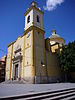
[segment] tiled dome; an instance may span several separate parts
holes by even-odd
[[[57,34],[54,34],[49,37],[50,38],[59,38],[61,37]]]

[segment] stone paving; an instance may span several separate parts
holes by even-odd
[[[0,97],[12,96],[17,95],[21,95],[25,94],[34,93],[46,91],[51,91],[64,89],[75,88],[75,83],[60,83],[46,84],[2,84],[1,82],[0,87]]]

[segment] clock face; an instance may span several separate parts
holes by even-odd
[[[30,35],[30,32],[27,33],[27,39]]]

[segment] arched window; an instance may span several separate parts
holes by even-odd
[[[41,22],[39,20],[39,16],[37,14],[37,22]]]
[[[30,16],[28,16],[27,21],[28,24],[30,21]]]

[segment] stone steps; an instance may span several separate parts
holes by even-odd
[[[55,95],[52,97],[51,98],[49,94],[47,97],[44,97],[46,98],[41,100],[47,100],[45,99],[50,100],[48,99],[53,100],[64,99],[68,99],[66,98],[70,99],[71,95],[72,96],[75,96],[75,92],[70,93],[60,94],[55,96]],[[73,98],[74,97],[72,97],[72,98]]]
[[[64,98],[71,96],[74,96],[75,94],[75,90],[73,91],[69,91],[65,92],[67,91],[63,92],[65,91],[61,92],[55,93],[43,95],[38,96],[34,97],[30,97],[25,100],[47,100],[45,99],[52,100],[56,100]]]
[[[4,82],[1,83],[4,84],[28,84],[28,82],[24,80],[8,80]]]
[[[75,95],[73,96],[71,96],[60,100],[75,100]]]
[[[55,91],[49,91],[37,92],[36,94],[36,92],[23,95],[19,96],[14,95],[16,96],[7,97],[1,98],[0,99],[1,100],[17,100],[15,99],[20,100],[62,100],[60,99],[64,100],[75,100],[75,88],[71,88],[73,89],[67,89]],[[69,99],[67,99],[67,98],[68,98]]]

